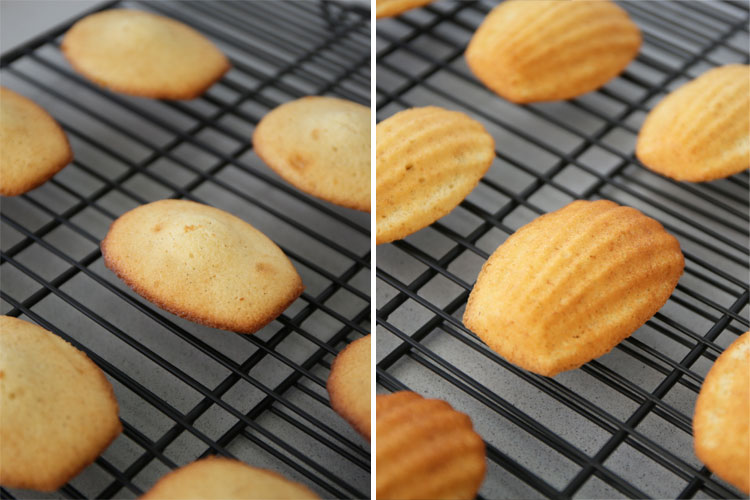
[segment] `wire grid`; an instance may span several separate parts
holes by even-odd
[[[569,101],[516,106],[494,95],[472,76],[461,55],[481,20],[497,2],[441,2],[377,23],[377,108],[379,121],[405,108],[431,104],[462,111],[483,123],[496,140],[496,159],[487,176],[458,208],[426,229],[377,250],[377,376],[379,393],[407,389],[446,400],[469,415],[487,444],[488,472],[479,497],[490,498],[741,497],[740,492],[711,474],[692,453],[691,422],[694,402],[705,374],[721,351],[748,328],[748,171],[716,182],[698,184],[678,183],[648,171],[633,157],[635,138],[646,113],[667,93],[713,66],[748,60],[748,2],[620,2],[644,33],[644,43],[637,58],[624,73],[599,90]],[[576,199],[603,199],[633,206],[659,221],[678,238],[686,258],[686,270],[669,302],[643,327],[607,355],[553,379],[525,372],[492,352],[461,324],[464,306],[482,263],[512,232],[542,214],[557,209]]]
[[[330,407],[325,386],[333,357],[350,342],[369,332],[370,296],[369,214],[338,208],[301,193],[276,176],[253,154],[250,136],[260,117],[281,103],[309,94],[334,95],[370,105],[370,11],[343,2],[276,2],[111,2],[96,10],[115,6],[148,10],[182,21],[210,37],[230,58],[234,68],[200,98],[189,102],[153,101],[112,93],[88,82],[72,70],[59,51],[61,36],[72,22],[53,30],[2,57],[2,83],[37,101],[59,121],[70,138],[76,160],[50,181],[24,196],[3,199],[0,216],[2,288],[0,296],[3,313],[37,322],[82,350],[103,369],[116,391],[124,432],[92,465],[53,495],[0,488],[1,498],[130,498],[138,496],[171,469],[212,453],[231,456],[302,482],[325,497],[368,498],[370,475],[369,446]],[[241,216],[278,243],[295,264],[307,288],[301,297],[274,322],[253,336],[218,331],[174,317],[137,296],[104,267],[98,245],[112,221],[126,210],[168,196],[204,202]]]

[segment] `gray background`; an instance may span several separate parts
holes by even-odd
[[[94,0],[0,0],[0,51],[5,52],[17,46],[36,35],[78,15],[101,2]]]

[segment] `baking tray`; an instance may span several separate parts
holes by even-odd
[[[212,453],[232,456],[256,466],[269,468],[307,485],[323,497],[368,498],[370,489],[369,445],[331,410],[325,385],[334,356],[350,342],[370,332],[370,215],[340,208],[308,196],[283,181],[254,154],[250,138],[259,118],[281,103],[309,94],[337,96],[370,105],[370,12],[350,2],[123,2],[104,3],[98,10],[119,7],[147,10],[182,21],[208,36],[229,56],[234,67],[202,97],[191,101],[156,101],[113,93],[92,84],[74,72],[59,52],[61,38],[72,22],[58,27],[1,56],[1,83],[35,100],[59,121],[69,136],[76,160],[47,183],[23,196],[2,199],[0,214],[1,312],[37,323],[76,345],[103,369],[116,391],[124,433],[88,468],[53,495],[0,488],[1,498],[134,498],[170,470]],[[273,239],[292,260],[307,287],[301,298],[266,328],[251,336],[205,328],[164,312],[132,292],[103,265],[98,245],[114,218],[139,205],[163,198],[183,198],[207,203],[242,217]]]
[[[434,224],[396,243],[378,246],[376,275],[377,375],[379,393],[409,388],[427,397],[442,398],[469,415],[487,444],[488,472],[480,492],[480,498],[739,498],[740,492],[710,473],[693,454],[691,424],[695,400],[705,374],[722,350],[748,328],[748,171],[709,184],[677,183],[647,170],[633,156],[636,135],[648,111],[667,93],[716,65],[748,61],[748,2],[634,1],[620,3],[643,31],[644,43],[636,60],[619,76],[601,89],[572,100],[520,106],[508,102],[490,92],[469,72],[462,54],[474,30],[498,1],[460,2],[440,1],[392,19],[378,20],[376,35],[376,100],[378,121],[408,107],[431,105],[462,111],[481,122],[496,139],[496,158],[488,174],[460,206]],[[469,292],[485,259],[515,230],[539,216],[576,200],[604,198],[635,207],[658,220],[680,240],[687,267],[671,299],[650,321],[610,353],[577,369],[549,379],[521,370],[495,354],[463,326],[461,319]]]

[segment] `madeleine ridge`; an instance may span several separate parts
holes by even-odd
[[[469,500],[475,498],[486,473],[485,445],[482,439],[473,429],[472,422],[467,415],[453,409],[449,403],[438,399],[426,399],[414,392],[405,391],[376,397],[376,498],[380,500],[403,500],[434,499]]]
[[[280,248],[261,232],[242,220],[222,210],[191,201],[167,199],[139,206],[115,220],[101,246],[105,264],[139,294],[167,311],[204,325],[244,333],[253,333],[274,319],[300,295],[304,288],[295,268]]]
[[[667,95],[648,115],[639,133],[636,148],[636,156],[648,169],[679,181],[700,182],[709,181],[730,176],[750,167],[750,66],[735,64],[712,69]]]
[[[746,494],[750,494],[750,332],[746,332],[739,337],[719,356],[707,375],[701,388],[696,404],[693,422],[694,446],[696,455],[715,474],[738,488]]]
[[[369,212],[371,207],[371,113],[369,107],[344,99],[322,96],[308,96],[279,105],[264,116],[254,131],[253,142],[255,152],[264,162],[285,180],[304,192],[338,205],[362,211]]]
[[[470,295],[463,319],[465,326],[476,334],[492,349],[514,364],[538,374],[548,376],[576,368],[606,353],[641,326],[667,302],[683,271],[684,260],[678,241],[658,222],[635,209],[604,200],[592,201],[578,200],[559,210],[542,216],[516,231],[487,260]]]
[[[502,3],[491,11],[474,34],[465,52],[466,63],[480,81],[491,90],[512,102],[523,103],[569,99],[597,89],[616,76],[636,57],[641,43],[640,31],[624,10],[609,0],[590,1],[586,0],[511,0]]]
[[[494,141],[481,124],[461,112],[449,111],[438,107],[430,106],[402,111],[380,122],[376,128],[376,204],[377,208],[376,235],[377,244],[386,243],[403,238],[429,225],[450,212],[474,189],[489,168],[494,158]]]

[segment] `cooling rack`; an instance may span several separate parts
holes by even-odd
[[[379,121],[405,108],[431,104],[464,112],[483,123],[496,140],[496,159],[488,174],[462,204],[441,220],[401,241],[377,247],[377,376],[379,393],[408,388],[429,397],[443,398],[470,416],[487,445],[488,469],[480,498],[691,498],[741,497],[741,493],[709,472],[693,455],[691,429],[693,406],[703,378],[718,355],[748,327],[748,171],[724,180],[701,184],[677,183],[648,171],[633,157],[635,138],[646,113],[668,92],[714,66],[748,60],[748,1],[636,1],[619,3],[643,30],[644,43],[637,59],[621,75],[601,89],[569,101],[516,106],[486,90],[469,71],[461,54],[475,29],[496,2],[440,2],[377,23],[377,116]],[[515,230],[546,212],[560,208],[575,199],[601,198],[632,206],[659,220],[678,238],[686,258],[686,270],[670,301],[643,327],[607,355],[555,378],[541,377],[515,367],[491,351],[461,324],[465,302],[483,262]]]
[[[37,101],[59,121],[68,134],[76,159],[42,187],[22,196],[3,199],[0,217],[2,290],[0,294],[2,313],[34,321],[74,344],[102,368],[115,388],[124,432],[90,467],[53,495],[0,488],[1,498],[134,498],[168,471],[210,453],[232,456],[306,484],[324,497],[363,498],[370,496],[369,446],[331,409],[325,387],[332,359],[345,345],[369,332],[370,295],[369,215],[323,203],[291,187],[268,169],[252,151],[251,134],[260,117],[279,104],[309,94],[334,95],[370,105],[370,13],[349,3],[319,2],[110,2],[99,9],[122,7],[148,10],[182,21],[208,36],[230,57],[234,67],[202,97],[188,102],[153,101],[112,93],[88,82],[72,70],[59,51],[61,36],[72,23],[54,29],[2,57],[1,83]],[[252,337],[210,329],[174,317],[135,295],[104,267],[98,245],[115,217],[141,204],[168,197],[191,199],[222,208],[249,221],[281,246],[302,276],[307,291],[275,321]]]

